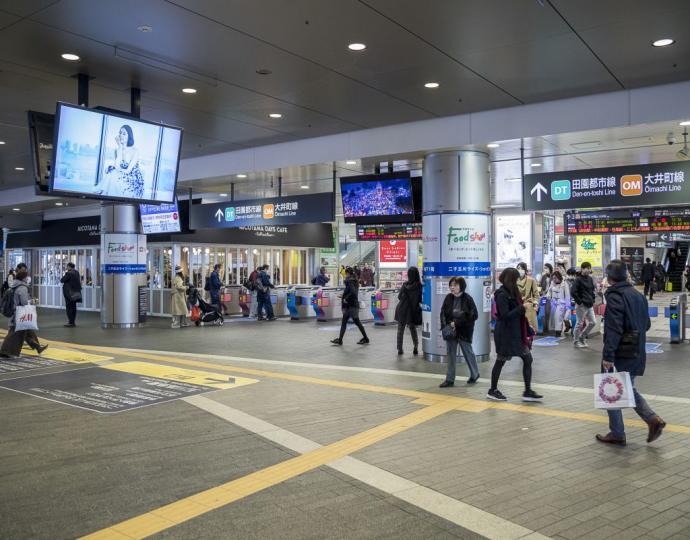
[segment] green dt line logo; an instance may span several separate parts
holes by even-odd
[[[571,197],[571,188],[569,180],[559,180],[551,183],[551,197],[553,201],[569,200]]]

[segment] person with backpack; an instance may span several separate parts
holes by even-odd
[[[363,326],[359,318],[359,281],[353,268],[348,266],[346,270],[345,289],[342,296],[342,307],[343,315],[339,337],[331,340],[331,344],[342,345],[344,336],[347,326],[347,321],[351,318],[363,336],[357,343],[362,345],[370,343],[369,339]]]
[[[395,315],[394,319],[398,322],[397,337],[397,345],[398,355],[404,354],[403,349],[403,340],[405,328],[409,327],[414,347],[413,352],[414,356],[418,354],[418,338],[416,326],[422,324],[422,313],[421,309],[422,295],[422,285],[419,272],[415,266],[409,268],[407,280],[400,289],[398,296],[399,301],[395,311]]]
[[[531,344],[534,333],[525,316],[525,309],[517,283],[520,276],[516,268],[507,268],[499,275],[499,280],[502,285],[494,294],[496,309],[496,324],[494,334],[494,339],[497,356],[491,375],[491,386],[487,394],[487,399],[506,402],[507,398],[497,389],[498,381],[503,367],[513,356],[519,356],[523,362],[523,377],[525,388],[522,398],[523,401],[532,402],[541,401],[543,397],[532,390],[531,385],[533,359],[531,353]]]
[[[574,348],[583,348],[588,347],[587,340],[589,334],[596,324],[596,320],[593,307],[595,302],[595,285],[591,276],[592,268],[591,263],[584,261],[581,265],[581,271],[574,283],[571,289],[571,297],[576,305],[576,327],[574,331]]]
[[[13,269],[9,269],[8,275],[6,279],[3,283],[0,292],[0,296],[4,294],[12,285],[14,281],[15,277],[15,273]]]
[[[22,346],[25,341],[35,350],[40,354],[47,348],[47,345],[41,345],[38,340],[35,332],[26,330],[19,331],[15,331],[16,325],[16,307],[29,305],[31,301],[31,297],[29,289],[29,278],[26,266],[17,270],[14,282],[2,297],[1,308],[2,306],[2,314],[10,318],[9,325],[9,330],[0,347],[0,357],[9,358],[15,358],[20,356]]]
[[[222,314],[223,310],[220,301],[220,291],[222,287],[222,282],[219,274],[221,266],[220,264],[215,264],[205,286],[205,290],[209,292],[210,302],[217,311]]]
[[[63,326],[68,327],[75,327],[75,323],[77,312],[77,303],[82,302],[82,298],[81,291],[82,289],[80,276],[76,268],[74,263],[70,262],[67,265],[67,271],[61,279],[63,286],[63,295],[65,300],[68,323]]]
[[[258,306],[257,309],[257,320],[264,320],[263,310],[265,312],[265,320],[272,321],[276,320],[271,303],[270,293],[270,289],[276,288],[271,282],[269,271],[269,265],[260,266],[256,281],[257,299]]]
[[[319,272],[312,280],[312,285],[321,286],[323,287],[327,285],[330,279],[326,273],[326,268],[322,266]]]

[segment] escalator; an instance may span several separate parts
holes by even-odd
[[[678,242],[678,247],[676,249],[677,257],[669,257],[667,253],[668,267],[667,273],[669,282],[673,284],[673,291],[677,292],[682,290],[682,278],[688,259],[688,253],[690,246],[690,242]]]

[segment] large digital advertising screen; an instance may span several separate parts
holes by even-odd
[[[58,102],[50,191],[63,195],[90,198],[158,203],[170,203],[174,201],[182,133],[181,129]]]
[[[515,215],[499,215],[495,215],[496,269],[504,269],[510,267],[514,267],[520,262],[525,262],[531,270],[531,240],[532,236],[531,231],[531,215],[527,214]]]
[[[409,172],[341,178],[341,190],[344,221],[350,223],[383,223],[406,222],[412,221],[414,216],[414,208],[412,188]]]

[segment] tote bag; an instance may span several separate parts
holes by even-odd
[[[634,408],[636,404],[631,380],[629,372],[617,372],[614,367],[614,372],[600,373],[594,375],[594,405],[596,409],[615,410],[629,408]]]
[[[17,306],[15,314],[15,331],[20,331],[31,330],[38,331],[36,306],[32,305],[26,305],[24,306]]]

